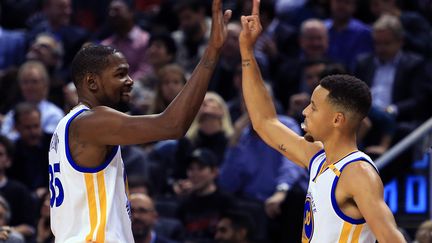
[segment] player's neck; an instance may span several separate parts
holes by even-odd
[[[83,105],[91,109],[91,108],[95,106],[96,105],[92,105],[95,103],[90,100],[82,97],[80,97],[78,101],[78,102],[77,106],[82,105]]]
[[[328,141],[324,143],[324,148],[326,155],[327,164],[331,164],[336,162],[338,161],[349,154],[355,151],[358,151],[358,148],[355,139],[340,139],[339,137],[339,139]]]

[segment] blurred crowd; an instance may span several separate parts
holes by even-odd
[[[130,65],[129,74],[134,81],[129,113],[135,115],[162,113],[182,88],[202,55],[209,37],[211,0],[122,0],[100,1],[70,0],[1,0],[0,8],[0,239],[9,242],[54,242],[49,226],[49,209],[52,199],[49,192],[48,157],[51,135],[60,119],[77,104],[78,98],[70,76],[70,63],[80,48],[91,43],[113,46],[125,55]],[[251,12],[251,0],[223,0],[224,9],[233,9],[233,17],[228,26],[228,36],[204,101],[185,138],[123,147],[122,152],[129,182],[133,231],[136,242],[255,242],[299,242],[301,237],[304,199],[308,181],[308,171],[297,166],[264,143],[252,129],[243,101],[241,90],[241,61],[237,39],[242,28],[238,17]],[[372,91],[373,107],[358,133],[360,148],[375,159],[432,116],[432,0],[261,0],[261,17],[263,32],[255,45],[255,53],[268,89],[272,95],[280,120],[295,132],[301,134],[302,111],[310,101],[310,95],[323,76],[341,73],[353,74],[368,84]],[[430,242],[431,228],[427,221],[417,233],[417,242]],[[399,169],[391,173],[404,173]]]

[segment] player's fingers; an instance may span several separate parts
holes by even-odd
[[[219,14],[222,8],[222,0],[213,0],[212,7],[212,13],[213,17],[215,17],[219,16]]]
[[[253,0],[252,15],[260,16],[259,15],[259,10],[260,0]]]
[[[243,31],[245,31],[247,34],[249,31],[249,26],[248,22],[246,18],[246,16],[241,16],[241,23]]]
[[[257,16],[253,15],[248,15],[250,16],[244,16],[247,21],[249,22],[253,22],[258,21],[258,20]]]

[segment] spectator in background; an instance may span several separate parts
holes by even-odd
[[[230,22],[227,26],[227,40],[222,48],[220,58],[213,77],[210,83],[209,90],[213,91],[221,95],[224,100],[228,101],[236,97],[239,93],[237,88],[235,87],[234,78],[238,65],[240,65],[240,55],[238,43],[238,37],[241,30],[241,26],[239,22]]]
[[[146,53],[150,68],[146,74],[134,83],[132,94],[133,103],[132,110],[133,114],[159,113],[163,111],[172,99],[173,98],[169,98],[170,101],[163,101],[162,96],[162,85],[173,87],[175,82],[167,82],[166,76],[169,76],[171,71],[177,72],[179,77],[184,77],[185,75],[180,66],[173,68],[177,65],[173,63],[176,57],[176,45],[173,39],[167,32],[163,34],[154,34],[150,39],[149,47]],[[181,78],[182,88],[185,82],[186,78]],[[163,71],[166,66],[169,66],[168,70]],[[154,111],[156,105],[160,107]],[[155,95],[157,96],[152,104]]]
[[[378,18],[385,14],[389,14],[399,18],[404,30],[403,43],[403,49],[407,51],[411,51],[423,56],[424,57],[432,57],[432,28],[430,22],[417,12],[410,11],[406,11],[401,9],[397,0],[371,0],[369,7],[372,14],[377,18]]]
[[[428,243],[432,242],[432,221],[430,220],[426,220],[420,225],[416,232],[415,237],[415,242],[418,243]]]
[[[41,62],[45,67],[48,73],[50,82],[49,83],[49,95],[48,99],[59,107],[63,107],[64,103],[63,88],[69,80],[69,73],[68,68],[63,67],[62,63],[63,63],[64,52],[63,45],[53,34],[49,33],[40,33],[33,42],[30,46],[28,51],[26,55],[26,60],[33,60]]]
[[[230,137],[233,132],[233,129],[228,109],[224,100],[217,93],[211,92],[207,92],[204,98],[202,105],[190,127],[185,137],[175,141],[164,141],[157,144],[154,151],[149,155],[160,164],[164,165],[163,171],[166,171],[167,184],[172,186],[172,183],[176,180],[186,178],[186,173],[190,160],[189,156],[194,149],[201,148],[205,148],[211,150],[216,157],[216,162],[219,167],[224,157],[225,151]]]
[[[240,212],[225,212],[221,217],[217,225],[215,237],[215,241],[218,243],[250,243],[253,237],[252,236],[254,232],[253,222],[251,218],[248,214]]]
[[[48,171],[48,154],[50,142],[52,134],[44,133],[41,126],[41,114],[37,107],[29,103],[19,103],[14,110],[14,118],[16,130],[18,131],[19,137],[15,142],[15,147],[14,162],[11,167],[9,172],[11,177],[20,181],[26,185],[31,191],[36,193],[37,197],[41,198],[48,189],[48,183],[49,179],[47,171]]]
[[[148,114],[157,114],[163,112],[170,103],[177,95],[186,83],[186,77],[184,69],[180,66],[176,64],[170,64],[165,66],[158,72],[158,76],[159,80],[156,89],[156,93],[153,101],[150,105],[149,109]]]
[[[35,231],[34,224],[35,226],[35,208],[34,201],[29,190],[19,181],[9,178],[6,174],[6,169],[10,167],[14,163],[13,158],[13,144],[5,137],[0,135],[0,195],[8,202],[9,206],[2,205],[4,210],[8,213],[3,214],[5,221],[1,221],[0,226],[8,225],[14,227],[16,231],[24,236],[29,240],[33,239]]]
[[[130,198],[132,221],[132,230],[134,239],[136,243],[174,243],[175,241],[168,239],[161,235],[156,233],[154,227],[158,219],[158,214],[156,210],[152,199],[148,195],[141,193],[135,193],[131,194]]]
[[[287,114],[296,120],[299,124],[303,121],[304,117],[302,114],[303,109],[310,103],[310,97],[312,93],[316,86],[318,86],[321,74],[325,69],[327,64],[327,60],[317,59],[315,60],[305,61],[302,66],[302,76],[300,81],[298,85],[299,89],[297,93],[293,94],[289,99],[289,105],[288,109]]]
[[[172,35],[177,44],[178,49],[177,56],[177,63],[181,64],[185,70],[188,77],[192,72],[194,68],[203,54],[209,39],[210,33],[210,20],[206,15],[206,6],[204,2],[200,0],[184,0],[182,1],[177,1],[175,8],[179,23],[179,30],[172,33]]]
[[[352,70],[354,67],[356,59],[359,55],[373,52],[373,45],[370,27],[353,17],[357,7],[357,0],[330,0],[331,19],[326,20],[325,24],[328,29],[329,37],[329,47],[328,54],[332,59],[345,65],[348,70]]]
[[[215,233],[217,222],[224,211],[235,209],[235,201],[232,197],[219,189],[215,182],[218,172],[218,163],[216,157],[211,150],[205,149],[198,149],[193,151],[190,157],[187,173],[187,179],[178,181],[174,186],[174,190],[181,199],[177,214],[179,219],[182,221],[186,231],[186,241],[203,243],[212,241]]]
[[[33,41],[39,33],[51,33],[59,39],[63,44],[65,52],[63,59],[63,67],[67,68],[74,56],[86,41],[88,41],[89,35],[85,29],[75,26],[71,24],[72,8],[72,0],[47,0],[43,1],[42,12],[42,18],[31,26],[29,32],[29,37],[30,41]]]
[[[157,73],[165,66],[174,62],[176,57],[177,49],[176,44],[174,40],[168,32],[164,32],[162,33],[152,34],[149,42],[149,46],[146,53],[146,57],[150,66],[148,72],[144,74],[141,78],[139,83],[141,83],[146,86],[153,89],[157,82]]]
[[[217,158],[218,165],[220,164],[224,157],[226,146],[227,148],[228,141],[233,132],[233,128],[231,118],[226,103],[220,95],[214,92],[207,92],[200,109],[198,112],[196,117],[186,135],[193,148],[200,148],[204,147],[213,151]]]
[[[301,235],[303,214],[300,210],[294,209],[304,204],[304,198],[307,186],[307,173],[304,169],[297,166],[275,150],[265,144],[252,128],[247,113],[244,113],[242,117],[238,119],[235,125],[236,131],[233,136],[231,146],[227,149],[225,158],[222,164],[218,183],[221,189],[232,193],[242,198],[251,203],[262,205],[269,219],[269,234],[267,235],[272,242],[299,242]],[[277,116],[281,121],[296,132],[300,134],[300,128],[296,121],[291,118],[284,116]],[[289,233],[284,229],[290,229]],[[263,223],[263,228],[267,225]]]
[[[149,195],[149,196],[153,196],[153,184],[152,182],[147,180],[147,179],[137,175],[131,175],[133,176],[128,176],[128,181],[129,193],[132,194],[137,193]]]
[[[145,57],[146,51],[148,47],[150,35],[135,24],[133,9],[130,5],[129,1],[125,0],[112,0],[109,6],[108,13],[108,23],[110,24],[113,34],[109,37],[101,42],[101,44],[111,46],[124,54],[129,64],[129,72],[132,79],[138,79],[148,72],[149,66],[148,62]]]
[[[63,111],[67,114],[71,110],[78,104],[78,96],[77,92],[76,87],[73,82],[69,82],[68,84],[63,87],[63,91],[64,101]]]
[[[62,65],[62,58],[64,54],[63,44],[51,33],[41,33],[36,36],[36,38],[31,44],[26,55],[26,60],[36,60],[44,64],[46,68],[49,75],[52,76]]]
[[[380,155],[388,149],[392,142],[397,141],[418,126],[419,122],[428,118],[431,114],[427,100],[430,95],[432,83],[431,78],[426,75],[424,59],[416,54],[402,51],[403,39],[403,28],[398,18],[390,15],[383,15],[373,24],[373,35],[375,48],[375,52],[359,58],[355,70],[355,75],[364,81],[371,87],[372,101],[372,108],[369,117],[372,123],[372,129],[366,138],[366,146],[372,146],[364,150],[370,154]]]
[[[53,133],[59,121],[64,115],[62,110],[54,104],[48,101],[47,98],[49,94],[49,76],[44,65],[37,61],[28,61],[20,67],[18,74],[18,81],[20,90],[23,97],[24,101],[36,105],[40,112],[41,118],[41,125],[44,132],[49,133]],[[14,113],[11,109],[5,116],[1,129],[1,133],[10,139],[15,140],[19,137],[17,133],[14,129]]]
[[[9,221],[11,218],[11,213],[9,205],[7,201],[1,196],[0,197],[0,241],[4,243],[24,243],[25,241],[23,236],[12,227],[8,226]]]
[[[302,78],[302,69],[303,63],[318,60],[327,60],[328,40],[328,33],[323,21],[316,19],[310,19],[303,22],[300,28],[299,44],[300,48],[298,57],[285,59],[281,64],[279,68],[276,72],[273,88],[275,92],[276,99],[280,101],[285,110],[288,110],[289,106],[290,98],[293,94],[300,92],[300,85]]]
[[[25,34],[24,32],[16,30],[8,30],[3,28],[0,21],[0,77],[2,76],[3,72],[7,69],[11,67],[18,67],[24,60],[25,55],[25,51],[27,46]],[[0,16],[2,13],[2,8],[0,4]]]
[[[54,243],[55,241],[54,236],[51,230],[50,225],[50,193],[48,192],[42,196],[40,205],[39,210],[39,217],[37,225],[36,240],[37,243]]]

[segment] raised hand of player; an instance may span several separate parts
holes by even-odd
[[[257,39],[260,35],[262,31],[262,27],[260,22],[259,13],[259,8],[260,0],[252,0],[253,2],[252,12],[251,15],[241,17],[242,30],[240,34],[239,39],[240,47],[243,48],[252,49],[255,44]]]
[[[231,19],[232,11],[230,10],[226,10],[222,15],[222,0],[213,0],[212,7],[212,18],[211,33],[209,42],[209,46],[212,46],[218,49],[220,49],[223,45],[227,36],[227,22],[228,24],[230,17]]]

